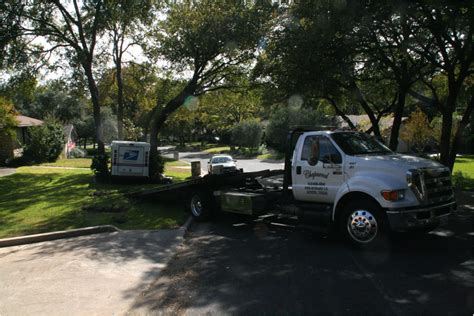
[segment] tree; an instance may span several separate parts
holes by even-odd
[[[66,83],[62,81],[52,81],[43,86],[37,87],[32,100],[28,103],[23,105],[22,114],[40,119],[53,118],[65,124],[73,123],[74,122],[82,117],[87,106],[84,99],[73,94],[68,93],[66,88],[65,90]]]
[[[100,0],[88,0],[82,1],[74,0],[70,3],[58,0],[48,1],[37,1],[25,2],[20,11],[15,11],[6,7],[8,13],[18,15],[23,21],[20,30],[22,37],[41,37],[47,40],[49,46],[41,51],[46,54],[61,50],[61,57],[66,58],[74,67],[80,66],[85,77],[92,101],[96,138],[98,145],[98,153],[103,163],[99,164],[106,175],[108,168],[106,162],[102,128],[100,101],[94,71],[94,65],[99,32],[102,28],[105,16],[104,11],[104,2]]]
[[[272,113],[269,119],[269,123],[265,131],[265,141],[268,146],[282,153],[286,151],[288,133],[292,128],[299,127],[315,127],[327,125],[331,123],[329,119],[321,113],[311,108],[298,108],[279,105]]]
[[[407,99],[408,92],[411,88],[420,78],[426,66],[414,52],[410,46],[412,39],[417,33],[417,21],[410,18],[407,13],[412,9],[412,1],[398,1],[386,0],[382,1],[372,2],[367,5],[368,13],[364,17],[361,29],[358,33],[361,40],[359,50],[362,56],[366,59],[364,72],[375,73],[372,77],[378,84],[384,80],[392,81],[396,88],[394,93],[389,94],[394,96],[393,104],[388,109],[393,109],[393,118],[389,146],[392,150],[396,150],[398,146],[398,137]]]
[[[170,136],[178,139],[180,146],[185,146],[185,142],[190,140],[192,136],[196,136],[196,122],[198,121],[198,117],[196,111],[185,107],[181,107],[170,116],[164,126],[162,130],[162,135]]]
[[[0,70],[2,71],[17,66],[24,66],[28,63],[29,57],[27,53],[27,41],[24,41],[22,37],[21,26],[22,22],[21,13],[23,9],[23,4],[21,1],[11,0],[4,0],[0,2],[0,21],[3,21],[0,25]]]
[[[130,63],[122,68],[122,86],[123,91],[122,98],[122,114],[123,120],[128,119],[136,126],[148,131],[149,122],[146,120],[155,104],[155,97],[157,88],[161,81],[156,74],[156,68],[147,63],[140,64]],[[115,70],[113,68],[106,71],[98,83],[99,92],[101,97],[101,107],[111,107],[117,116],[117,128],[120,122],[117,104],[118,92],[118,88]]]
[[[453,116],[458,106],[459,98],[466,83],[466,79],[474,73],[472,65],[474,58],[474,45],[473,41],[474,23],[474,8],[471,1],[421,1],[416,1],[416,6],[410,11],[410,15],[418,21],[419,35],[413,38],[413,49],[427,64],[431,65],[432,71],[422,79],[429,92],[428,96],[418,92],[410,92],[413,96],[428,105],[434,105],[441,113],[443,118],[440,145],[440,161],[452,170],[463,131],[469,123],[474,107],[474,96],[472,92],[472,86],[466,88],[468,94],[461,120],[453,138],[451,137],[453,128]],[[443,99],[442,93],[435,84],[441,75],[446,77],[446,95]]]
[[[166,60],[182,72],[190,74],[183,89],[165,104],[161,103],[162,99],[158,97],[157,104],[153,113],[151,132],[150,164],[152,175],[157,155],[157,135],[169,116],[184,104],[209,91],[233,87],[232,81],[248,69],[250,61],[254,60],[254,54],[264,31],[263,26],[270,12],[267,4],[226,1],[214,1],[208,0],[194,1],[188,0],[174,3],[169,6],[166,19],[159,24],[159,30],[155,31],[155,44],[150,52]]]
[[[106,2],[106,9],[108,16],[106,29],[107,27],[112,44],[112,55],[115,66],[115,73],[117,88],[117,119],[118,139],[123,139],[124,135],[124,88],[122,68],[124,55],[131,46],[138,44],[137,40],[133,38],[139,30],[143,32],[144,30],[140,29],[140,25],[149,20],[152,12],[153,1],[149,0],[117,0]]]
[[[12,103],[8,100],[0,96],[0,134],[4,136],[8,136],[12,137],[14,135],[15,129],[18,123],[15,118],[16,111],[15,110]]]
[[[262,133],[263,133],[261,124],[255,120],[247,120],[239,123],[232,128],[232,144],[241,147],[245,147],[253,149],[258,148],[260,145],[262,137]]]
[[[75,122],[75,126],[78,137],[82,142],[85,150],[87,145],[87,141],[90,139],[94,140],[95,135],[94,126],[94,121],[93,117],[91,113],[86,113],[83,117],[76,121]],[[94,143],[95,145],[95,140]]]
[[[236,91],[230,90],[220,90],[211,92],[201,97],[197,111],[198,119],[208,132],[219,135],[222,139],[225,135],[229,134],[233,127],[237,124],[244,121],[250,120],[257,117],[262,117],[263,113],[262,101],[260,93],[257,89],[237,89]],[[245,85],[249,85],[247,82]]]
[[[264,80],[270,79],[273,86],[280,91],[280,99],[285,100],[293,96],[303,96],[304,98],[323,99],[327,100],[336,114],[341,116],[352,128],[352,123],[345,114],[349,103],[357,102],[368,116],[371,123],[371,130],[377,138],[381,138],[378,122],[388,111],[392,104],[391,99],[381,101],[370,102],[362,90],[359,78],[364,66],[364,59],[360,58],[361,39],[358,33],[367,9],[362,2],[320,1],[303,0],[294,3],[289,9],[282,12],[268,37],[265,53],[260,56],[257,75]]]

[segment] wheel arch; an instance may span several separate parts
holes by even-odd
[[[334,208],[333,214],[332,218],[333,222],[338,223],[339,221],[340,215],[345,206],[352,200],[361,200],[363,199],[371,201],[375,203],[381,208],[383,207],[380,204],[375,198],[368,194],[364,192],[358,191],[351,191],[342,196],[338,201]]]

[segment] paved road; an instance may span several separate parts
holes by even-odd
[[[270,169],[268,170],[283,169],[284,167],[284,163],[277,161],[264,161],[257,159],[237,159],[237,168],[243,168],[245,172],[250,172],[263,170]],[[202,173],[207,173],[207,163],[212,155],[204,152],[180,152],[179,159],[189,162],[196,161],[200,161],[201,165]],[[165,154],[166,157],[172,158],[172,154]]]
[[[377,314],[390,315],[441,314],[472,315],[474,311],[474,292],[473,223],[472,218],[465,214],[456,219],[455,224],[422,236],[399,236],[393,240],[387,251],[374,253],[355,251],[338,241],[319,237],[308,239],[297,228],[266,223],[257,223],[234,216],[222,215],[212,223],[201,223],[194,226],[183,248],[153,285],[138,298],[132,311],[136,312],[157,314],[161,312],[184,315],[267,314],[339,314],[356,315]]]
[[[12,174],[16,172],[16,169],[12,168],[0,168],[0,177],[5,176]]]
[[[163,230],[161,231],[127,231],[115,232],[6,248],[0,248],[0,315],[124,315],[130,307],[136,296],[154,280],[182,242],[181,233],[177,230]]]

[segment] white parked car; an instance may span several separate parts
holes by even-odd
[[[208,171],[210,174],[215,173],[223,173],[236,171],[237,169],[236,161],[230,156],[228,155],[213,155],[208,162]]]

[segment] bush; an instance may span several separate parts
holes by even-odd
[[[319,125],[324,125],[331,124],[330,120],[326,118],[320,113],[312,109],[304,108],[294,109],[286,107],[281,107],[274,111],[269,118],[269,123],[265,132],[265,141],[268,147],[270,147],[280,152],[285,152],[288,133],[291,129],[298,126],[315,127]]]
[[[164,171],[165,163],[164,159],[161,155],[157,154],[156,157],[150,156],[149,172],[150,172],[149,176],[152,180],[159,181],[162,179],[162,175]]]
[[[260,146],[262,135],[262,127],[260,123],[256,121],[243,121],[233,127],[231,141],[232,139],[232,145],[236,145],[240,147],[254,148],[258,148]]]
[[[107,182],[109,179],[110,174],[108,164],[109,166],[109,157],[107,153],[103,155],[97,155],[93,157],[91,166],[91,170],[93,171],[96,178],[99,182]]]
[[[28,143],[24,146],[23,155],[23,162],[31,163],[55,162],[63,150],[65,144],[63,128],[59,123],[53,122],[47,122],[42,125],[29,128],[29,138]]]
[[[411,113],[408,119],[405,123],[400,132],[400,138],[404,141],[417,153],[422,153],[425,148],[429,146],[431,138],[432,140],[433,131],[429,124],[428,117],[418,108],[417,110]]]

